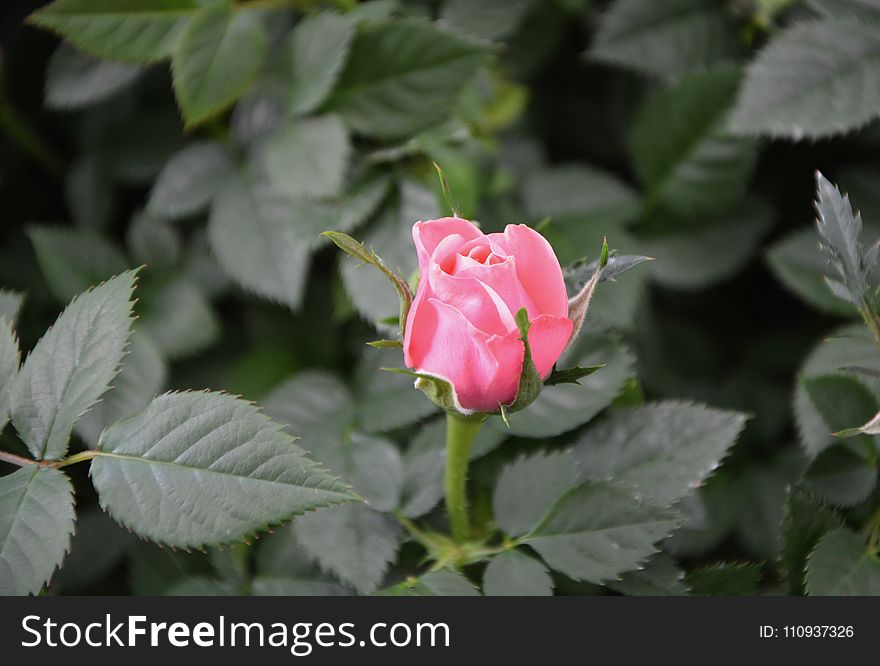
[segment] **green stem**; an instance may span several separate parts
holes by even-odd
[[[0,460],[23,467],[27,465],[37,465],[43,467],[49,467],[58,469],[81,462],[85,462],[94,458],[100,454],[94,450],[87,450],[60,460],[36,460],[0,450]]]
[[[83,462],[91,460],[99,455],[98,451],[92,450],[87,450],[62,459],[62,460],[51,463],[51,466],[57,468],[61,468],[81,462]]]
[[[880,348],[880,322],[874,311],[869,305],[865,304],[861,309],[861,313],[863,320],[870,332],[877,347]]]
[[[450,522],[453,540],[458,543],[464,543],[469,538],[470,532],[466,484],[469,459],[472,444],[486,418],[469,418],[447,412],[447,431],[446,435],[447,453],[445,476],[445,499]]]

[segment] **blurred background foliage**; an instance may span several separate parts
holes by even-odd
[[[388,334],[397,299],[382,277],[341,257],[317,233],[334,228],[364,239],[407,277],[417,268],[409,231],[412,222],[448,213],[431,162],[441,163],[463,214],[491,232],[524,221],[546,234],[564,264],[596,256],[604,235],[616,251],[656,258],[600,287],[589,315],[585,360],[610,364],[588,381],[587,403],[551,405],[550,417],[515,414],[512,431],[487,428],[474,465],[475,511],[488,514],[491,481],[502,466],[547,436],[559,447],[577,439],[577,428],[603,409],[658,399],[690,400],[749,413],[752,418],[723,467],[685,504],[686,524],[665,543],[662,565],[686,571],[693,590],[801,592],[802,561],[775,566],[785,543],[784,518],[822,521],[833,503],[858,527],[878,503],[875,461],[832,442],[830,431],[861,424],[877,411],[880,382],[840,368],[879,363],[852,307],[827,290],[813,222],[816,169],[841,186],[862,211],[868,241],[880,237],[880,91],[880,9],[870,0],[372,0],[368,2],[239,2],[234,17],[221,0],[201,29],[226,31],[228,58],[214,73],[191,72],[200,36],[185,33],[169,67],[160,43],[150,49],[115,27],[113,44],[98,43],[46,10],[37,22],[56,31],[70,30],[100,60],[23,20],[44,2],[7,0],[0,11],[0,282],[8,307],[23,293],[17,329],[27,350],[73,294],[129,266],[147,264],[140,281],[136,338],[114,391],[76,427],[83,446],[93,446],[103,424],[137,410],[163,389],[212,387],[243,395],[303,433],[303,421],[317,424],[303,442],[351,431],[403,446],[414,516],[430,512],[439,498],[435,465],[441,431],[432,405],[403,378],[375,372],[380,365],[401,365],[395,351],[370,350],[363,343]],[[285,528],[260,545],[185,555],[138,542],[84,499],[72,554],[50,588],[50,593],[344,592],[348,586],[367,592],[417,562],[405,542],[391,573],[401,535],[381,518],[342,515],[339,530],[318,525],[304,541],[344,537],[353,520],[379,537],[357,561],[314,564],[308,549],[283,546],[297,536]],[[603,588],[559,579],[558,593],[599,593]],[[772,55],[796,69],[774,75]],[[7,430],[3,448],[18,446]]]

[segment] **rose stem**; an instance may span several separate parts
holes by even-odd
[[[470,532],[466,486],[468,466],[472,443],[484,423],[484,419],[471,419],[447,412],[447,455],[445,475],[445,496],[447,511],[449,515],[452,536],[455,542],[462,543],[468,539]]]

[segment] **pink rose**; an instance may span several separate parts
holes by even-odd
[[[403,346],[406,366],[418,372],[444,379],[454,387],[460,407],[465,411],[493,412],[515,399],[521,374],[525,350],[514,316],[522,308],[526,309],[531,324],[529,339],[535,367],[544,380],[572,336],[573,324],[568,317],[569,305],[561,267],[549,243],[537,232],[525,225],[508,225],[503,233],[484,234],[469,221],[458,218],[445,218],[416,223],[412,229],[420,267],[420,283],[407,319]]]

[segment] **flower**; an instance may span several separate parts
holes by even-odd
[[[530,323],[528,337],[534,365],[542,379],[546,378],[571,338],[574,325],[569,318],[569,304],[561,267],[549,243],[537,232],[525,225],[508,225],[503,233],[484,234],[469,221],[455,217],[417,222],[412,229],[419,261],[420,282],[407,318],[403,345],[405,364],[416,372],[444,380],[453,386],[458,409],[463,412],[494,412],[516,399],[526,349],[514,316],[524,307]]]

